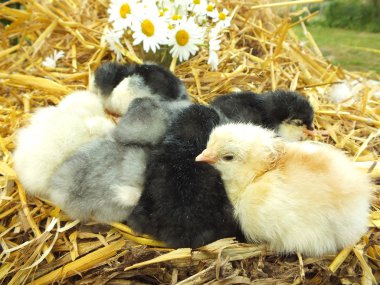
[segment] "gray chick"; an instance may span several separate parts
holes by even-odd
[[[86,221],[92,219],[101,222],[121,221],[126,219],[138,200],[142,191],[147,160],[152,146],[160,142],[170,120],[182,107],[182,103],[174,102],[162,102],[154,98],[136,98],[130,105],[127,112],[113,131],[108,136],[93,141],[83,146],[72,156],[65,161],[53,175],[50,181],[50,199],[68,214],[71,218]]]

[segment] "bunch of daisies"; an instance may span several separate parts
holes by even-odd
[[[214,3],[202,0],[112,0],[108,10],[109,18],[112,28],[106,29],[105,39],[110,49],[115,52],[118,62],[122,57],[122,41],[123,37],[131,36],[133,40],[133,45],[142,45],[145,52],[150,51],[154,53],[163,48],[167,49],[169,46],[171,56],[183,61],[196,54],[201,47],[208,47],[209,53],[208,63],[215,71],[219,63],[217,52],[220,48],[221,36],[224,29],[230,26],[231,18],[228,14],[229,12],[225,9],[219,12]]]

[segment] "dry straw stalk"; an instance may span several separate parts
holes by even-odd
[[[345,249],[337,255],[311,259],[281,257],[267,251],[265,245],[236,244],[232,239],[221,240],[197,250],[183,249],[174,251],[145,236],[139,237],[125,226],[118,224],[107,225],[81,224],[69,220],[52,203],[31,197],[27,197],[12,167],[15,132],[26,123],[31,113],[40,107],[59,103],[62,97],[74,90],[87,88],[89,75],[103,62],[116,59],[101,39],[106,26],[108,1],[98,0],[42,1],[32,0],[19,0],[0,4],[0,16],[12,22],[6,27],[0,26],[0,239],[1,248],[0,284],[49,284],[53,282],[65,284],[130,284],[147,283],[218,284],[246,283],[261,284],[321,284],[339,280],[345,284],[372,284],[380,281],[380,203],[377,185],[367,234],[355,247]],[[172,60],[170,68],[184,81],[193,100],[205,104],[218,95],[237,90],[249,90],[260,92],[277,88],[297,90],[309,98],[316,111],[316,140],[334,145],[344,150],[374,179],[380,180],[379,166],[374,164],[379,158],[380,103],[377,96],[380,87],[368,79],[380,80],[379,74],[349,72],[326,61],[305,24],[303,28],[308,40],[306,45],[301,44],[292,28],[315,16],[309,13],[293,12],[299,18],[292,22],[286,16],[278,17],[279,10],[270,10],[277,5],[283,13],[289,7],[303,8],[300,4],[319,2],[319,0],[297,1],[233,1],[221,1],[220,5],[229,9],[234,15],[232,26],[224,36],[220,57],[221,63],[218,71],[210,71],[204,51],[183,64]],[[348,107],[330,102],[326,95],[331,85],[346,80],[360,80],[356,91],[355,103]],[[145,59],[140,48],[134,47],[126,38],[124,54],[126,61],[140,63]],[[52,69],[42,67],[41,62],[55,50],[64,50],[66,56]],[[21,3],[22,9],[14,9],[13,3]]]

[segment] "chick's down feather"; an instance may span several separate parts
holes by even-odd
[[[219,117],[215,111],[204,106],[193,105],[179,114],[171,124],[162,143],[155,147],[149,159],[144,190],[138,204],[127,220],[127,224],[131,226],[135,231],[151,235],[171,247],[190,247],[195,248],[224,237],[232,237],[238,234],[238,230],[232,214],[232,207],[226,195],[219,172],[205,163],[198,163],[194,162],[194,156],[206,146],[207,138],[213,127],[219,123]]]
[[[238,221],[247,240],[254,242],[267,242],[276,252],[299,252],[312,257],[334,252],[347,246],[355,244],[366,231],[371,197],[371,185],[368,177],[355,168],[352,162],[340,151],[328,145],[314,142],[288,142],[278,137],[271,131],[260,127],[247,124],[228,124],[214,129],[207,144],[207,148],[197,157],[197,161],[207,161],[221,172],[228,196],[234,207],[235,216]]]
[[[16,148],[13,154],[14,163],[14,167],[22,184],[27,192],[34,195],[46,198],[48,195],[47,191],[48,181],[53,173],[64,160],[71,155],[82,145],[109,132],[115,125],[105,116],[101,102],[98,97],[91,93],[86,91],[77,91],[65,97],[58,105],[39,109],[32,116],[30,120],[30,124],[24,127],[17,132],[16,141]]]
[[[124,114],[132,100],[136,98],[151,96],[157,97],[163,100],[169,101],[178,100],[189,100],[185,87],[181,80],[164,67],[156,64],[126,64],[124,65],[113,62],[107,62],[100,66],[95,72],[94,80],[92,86],[92,90],[103,98],[106,108],[113,113],[120,115]]]
[[[86,221],[93,219],[99,222],[108,222],[125,220],[139,199],[143,186],[146,163],[151,147],[160,141],[168,125],[170,118],[175,112],[170,104],[161,103],[153,98],[137,98],[131,103],[127,112],[116,127],[108,136],[93,141],[83,146],[72,156],[66,160],[52,176],[49,187],[51,200],[64,210],[71,218]]]

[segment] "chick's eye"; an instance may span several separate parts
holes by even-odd
[[[221,158],[225,161],[231,161],[235,158],[234,157],[233,155],[226,155]]]
[[[295,119],[297,120],[292,120],[292,122],[291,123],[296,126],[302,126],[304,123],[300,120]]]

